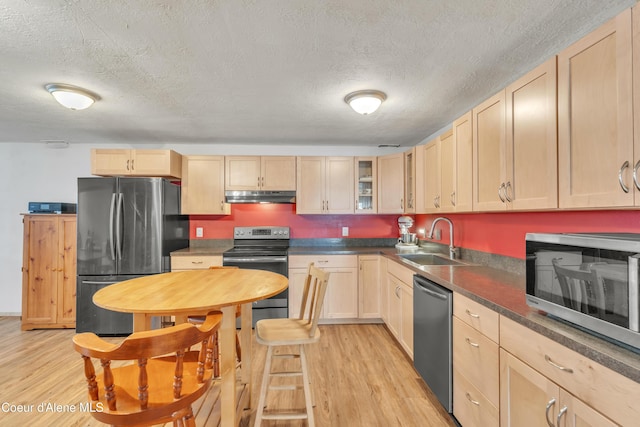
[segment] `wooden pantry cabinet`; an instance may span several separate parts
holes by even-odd
[[[452,339],[453,353],[453,400],[454,414],[460,423],[465,426],[499,426],[500,391],[499,374],[499,317],[498,313],[458,293],[454,293],[453,302],[453,335]]]
[[[354,214],[354,186],[354,157],[318,157],[306,156],[297,158],[297,176],[296,213],[301,214]]]
[[[272,191],[296,191],[296,158],[292,156],[225,156],[225,190],[234,191],[249,191],[253,190]]]
[[[229,215],[231,212],[231,204],[225,203],[224,184],[224,175],[225,165],[224,156],[196,155],[183,156],[182,163],[183,176],[181,187],[181,214]]]
[[[500,385],[501,395],[500,408],[501,426],[539,426],[543,425],[566,426],[593,426],[636,425],[640,415],[640,409],[637,404],[637,397],[640,393],[640,384],[599,364],[548,338],[543,336],[512,320],[501,315],[500,320]]]
[[[316,266],[330,273],[329,279],[321,316],[321,320],[331,320],[358,319],[358,257],[354,255],[294,255],[289,257],[289,317],[297,317],[301,306],[303,285],[308,271],[308,267],[311,262]]]
[[[91,171],[93,175],[104,176],[132,176],[155,177],[163,177],[171,179],[181,179],[182,173],[182,156],[178,153],[172,150],[122,149],[91,149]]]
[[[632,12],[628,9],[558,54],[558,148],[559,208],[579,208],[633,206],[635,189],[632,177],[640,164],[634,160],[640,157],[640,150],[634,150],[633,107],[633,96],[639,101],[638,87],[633,88],[633,72],[640,73],[640,66],[632,67]],[[634,7],[633,18],[637,31],[640,20],[638,10]],[[636,34],[633,49],[640,54],[640,35]]]
[[[59,214],[44,215],[24,215],[23,220],[24,227],[23,236],[22,297],[22,306],[21,329],[26,330],[42,328],[76,328],[76,215]]]

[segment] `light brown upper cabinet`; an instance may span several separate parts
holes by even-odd
[[[556,66],[556,58],[554,57],[525,75],[506,88],[506,176],[501,193],[501,198],[505,200],[508,209],[521,210],[552,209],[558,207],[557,150],[557,108],[556,89],[557,85]]]
[[[558,54],[558,150],[559,206],[563,208],[578,208],[632,206],[635,202],[632,175],[639,165],[634,163],[632,78],[632,14],[630,8]],[[634,48],[640,54],[640,36],[637,34]],[[636,95],[636,108],[640,107],[640,95]],[[640,20],[636,15],[634,20],[637,25]],[[635,157],[640,157],[640,151],[636,150]],[[640,73],[640,67],[636,67],[635,74]]]
[[[225,156],[225,190],[241,190],[292,191],[296,190],[296,159],[292,156]]]
[[[192,156],[183,156],[183,177],[181,185],[181,213],[189,214],[229,215],[231,212],[230,204],[225,203],[224,186],[224,171],[225,163],[224,156],[198,155]]]
[[[414,147],[404,153],[404,164],[405,176],[404,189],[405,193],[404,198],[405,202],[404,213],[416,213],[416,147]]]
[[[440,139],[436,138],[423,145],[417,147],[420,154],[416,157],[420,163],[419,169],[421,172],[422,177],[419,187],[420,191],[417,195],[417,208],[419,213],[430,213],[439,212],[438,202],[441,192],[441,178]]]
[[[355,160],[355,204],[355,214],[372,214],[377,213],[377,161],[376,157],[356,157]]]
[[[473,138],[473,211],[506,210],[503,194],[505,185],[505,140],[506,136],[505,121],[505,94],[503,90],[482,103],[472,110]]]
[[[354,180],[354,157],[322,157],[304,156],[297,158],[297,176],[296,213],[301,214],[354,214]]]
[[[472,212],[473,191],[473,125],[472,112],[470,111],[465,114],[453,122],[452,126],[454,151],[453,168],[452,172],[453,176],[453,194],[449,195],[453,206],[453,210],[457,212]]]
[[[404,190],[405,175],[404,170],[404,153],[397,153],[378,157],[378,214],[403,214],[405,209]]]
[[[182,156],[178,153],[172,150],[155,150],[115,149],[91,149],[91,174],[101,176],[130,176],[163,177],[173,179],[181,179]]]

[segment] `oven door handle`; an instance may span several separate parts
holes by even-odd
[[[223,265],[229,265],[226,263],[256,263],[279,262],[287,262],[287,256],[253,256],[249,257],[241,257],[223,258]]]

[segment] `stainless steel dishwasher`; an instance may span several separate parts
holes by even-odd
[[[413,283],[414,293],[414,367],[447,411],[452,414],[452,292],[438,285],[419,275],[414,275]]]

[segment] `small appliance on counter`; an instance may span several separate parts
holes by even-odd
[[[396,245],[396,249],[404,250],[418,249],[418,241],[416,233],[410,233],[410,230],[414,222],[412,217],[406,216],[402,216],[398,218],[399,232],[400,236]]]
[[[72,214],[76,213],[76,203],[46,202],[28,202],[28,213],[64,214]]]

